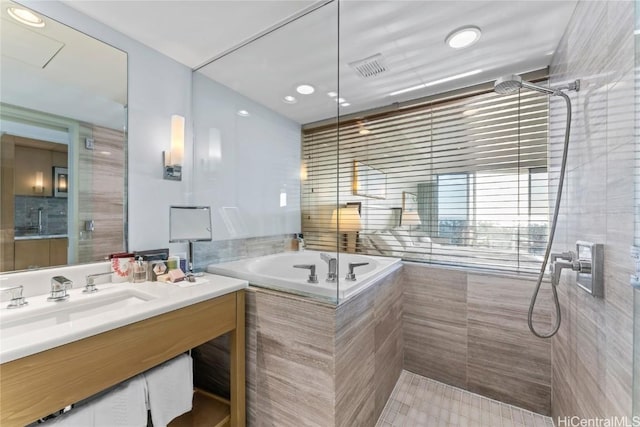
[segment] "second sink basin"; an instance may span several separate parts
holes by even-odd
[[[154,295],[148,294],[135,289],[121,289],[113,290],[109,289],[95,294],[73,294],[69,300],[60,302],[49,302],[43,303],[39,301],[35,302],[34,306],[9,310],[3,308],[0,326],[0,333],[3,338],[7,338],[37,330],[70,322],[78,321],[95,316],[102,316],[109,312],[141,304],[154,299]]]

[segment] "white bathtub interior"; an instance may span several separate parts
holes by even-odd
[[[263,287],[340,303],[345,301],[364,289],[369,285],[400,267],[402,261],[396,258],[329,252],[309,251],[287,252],[218,264],[212,264],[207,267],[207,272],[247,280],[253,286]],[[328,264],[321,257],[322,252],[337,258],[337,269],[338,277],[336,282],[327,282]],[[307,269],[294,268],[293,265],[315,265],[318,283],[308,283],[309,273]],[[368,263],[355,268],[356,280],[352,281],[344,279],[349,270],[349,263]]]

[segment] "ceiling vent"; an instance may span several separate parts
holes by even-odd
[[[359,76],[365,78],[369,78],[374,77],[387,71],[389,69],[384,65],[384,60],[383,55],[379,53],[372,56],[356,61],[347,64],[356,71]]]

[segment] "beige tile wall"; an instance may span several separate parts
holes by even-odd
[[[529,302],[536,280],[482,274],[458,270],[405,263],[403,271],[404,278],[403,329],[405,345],[404,368],[409,371],[543,414],[550,414],[551,380],[551,342],[533,337],[527,328],[527,315]],[[550,325],[549,296],[548,283],[541,293],[534,317],[535,325],[546,331]]]
[[[571,94],[574,115],[565,191],[554,250],[561,251],[574,248],[576,240],[588,240],[605,244],[605,295],[604,299],[594,298],[575,286],[575,274],[565,272],[559,288],[563,319],[562,327],[552,342],[552,415],[557,416],[604,417],[630,415],[632,410],[633,292],[628,282],[633,265],[629,256],[634,232],[634,90],[634,6],[632,1],[580,1],[577,6],[568,28],[554,56],[550,70],[552,87],[579,78],[582,84],[580,92]],[[565,106],[561,100],[553,98],[550,123],[552,175],[557,179],[559,162],[563,139]]]
[[[88,127],[82,127],[82,137],[92,137],[94,141],[94,150],[87,150],[81,147],[79,157],[79,176],[78,183],[79,187],[77,231],[81,236],[78,242],[78,262],[88,262],[104,259],[111,253],[122,252],[125,248],[124,230],[125,212],[124,206],[125,196],[124,192],[125,182],[123,171],[125,163],[125,137],[124,132],[87,124]],[[84,223],[88,220],[94,220],[95,229],[90,236],[84,232]]]
[[[369,288],[338,307],[289,294],[258,288],[250,288],[246,295],[246,350],[247,424],[251,426],[307,426],[330,427],[374,426],[386,403],[402,371],[403,357],[402,310],[402,274],[399,270],[374,284]],[[194,382],[197,386],[224,396],[228,396],[228,338],[222,337],[194,350],[195,370]]]

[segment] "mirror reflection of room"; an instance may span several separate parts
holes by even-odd
[[[0,118],[2,175],[0,181],[2,204],[0,211],[0,248],[0,271],[5,272],[102,260],[111,253],[125,250],[125,127],[127,87],[126,53],[53,20],[34,15],[43,22],[36,24],[15,19],[8,12],[19,4],[3,0],[0,51],[2,55]]]
[[[67,145],[40,140],[5,134],[1,136],[3,148],[8,150],[12,145],[14,153],[13,211],[14,225],[14,262],[13,269],[17,270],[31,268],[36,265],[41,266],[61,265],[67,263],[67,226],[68,152]],[[11,188],[3,188],[3,195],[11,196]],[[3,210],[11,208],[11,203],[3,203]]]

